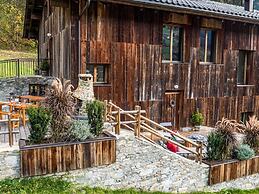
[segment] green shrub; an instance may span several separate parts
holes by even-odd
[[[93,135],[97,136],[101,133],[102,133],[104,122],[104,108],[105,108],[103,103],[97,100],[94,101],[89,103],[88,103],[86,107],[87,117],[88,115],[88,122],[91,128],[90,131]]]
[[[255,153],[254,151],[250,146],[246,144],[241,144],[243,145],[238,146],[236,150],[235,149],[236,154],[236,158],[239,160],[247,160],[253,157],[254,155],[255,157]]]
[[[224,140],[221,134],[220,134],[216,132],[211,132],[208,136],[207,154],[209,160],[222,160],[224,157]]]
[[[51,116],[49,110],[43,107],[37,107],[39,108],[30,107],[27,112],[28,114],[30,125],[30,134],[29,138],[30,142],[34,144],[38,144],[42,143],[45,137],[48,130],[49,122],[50,124]]]
[[[192,114],[191,118],[191,122],[194,126],[198,126],[203,124],[204,120],[204,118],[202,114],[198,111],[196,111]]]
[[[72,125],[70,129],[71,133],[70,131],[71,139],[78,141],[83,141],[89,138],[92,138],[93,136],[90,131],[91,128],[90,125],[89,125],[87,120],[74,120],[72,123]]]

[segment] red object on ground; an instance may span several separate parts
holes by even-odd
[[[172,143],[168,142],[167,143],[167,148],[171,151],[175,153],[179,151],[179,147],[176,145]]]

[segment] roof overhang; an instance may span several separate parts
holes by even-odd
[[[26,0],[26,7],[25,12],[24,27],[23,36],[24,38],[33,39],[38,39],[38,37],[40,21],[42,17],[42,13],[44,5],[44,1],[46,0]]]
[[[149,8],[158,10],[169,11],[179,13],[183,13],[196,15],[208,17],[218,18],[218,19],[234,21],[248,23],[255,24],[259,24],[259,20],[254,18],[244,17],[245,16],[234,15],[226,13],[217,13],[213,11],[207,10],[200,10],[195,8],[185,7],[177,5],[170,4],[164,4],[158,1],[158,2],[142,0],[101,0],[99,1],[110,3],[123,4],[125,5],[136,6],[144,8]]]

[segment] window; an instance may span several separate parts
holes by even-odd
[[[178,26],[166,26],[166,24],[163,28],[162,53],[162,60],[165,61],[171,61],[169,62],[176,61],[182,61],[183,55],[182,57],[183,49],[183,28]]]
[[[87,73],[90,73],[93,77],[93,82],[96,83],[108,83],[108,66],[110,65],[106,64],[88,64],[87,67]]]
[[[249,59],[249,52],[247,51],[239,51],[239,59],[237,67],[237,84],[240,85],[247,85],[248,83],[248,76],[249,62],[248,57]]]
[[[216,51],[215,42],[216,42],[215,35],[216,34],[215,31],[207,29],[201,29],[200,34],[200,61],[203,62],[214,62],[215,60],[215,49]]]

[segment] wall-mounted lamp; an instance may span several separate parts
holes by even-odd
[[[179,88],[179,85],[174,85],[174,88],[177,89]]]
[[[52,34],[51,33],[47,33],[47,37],[50,38],[51,38]]]

